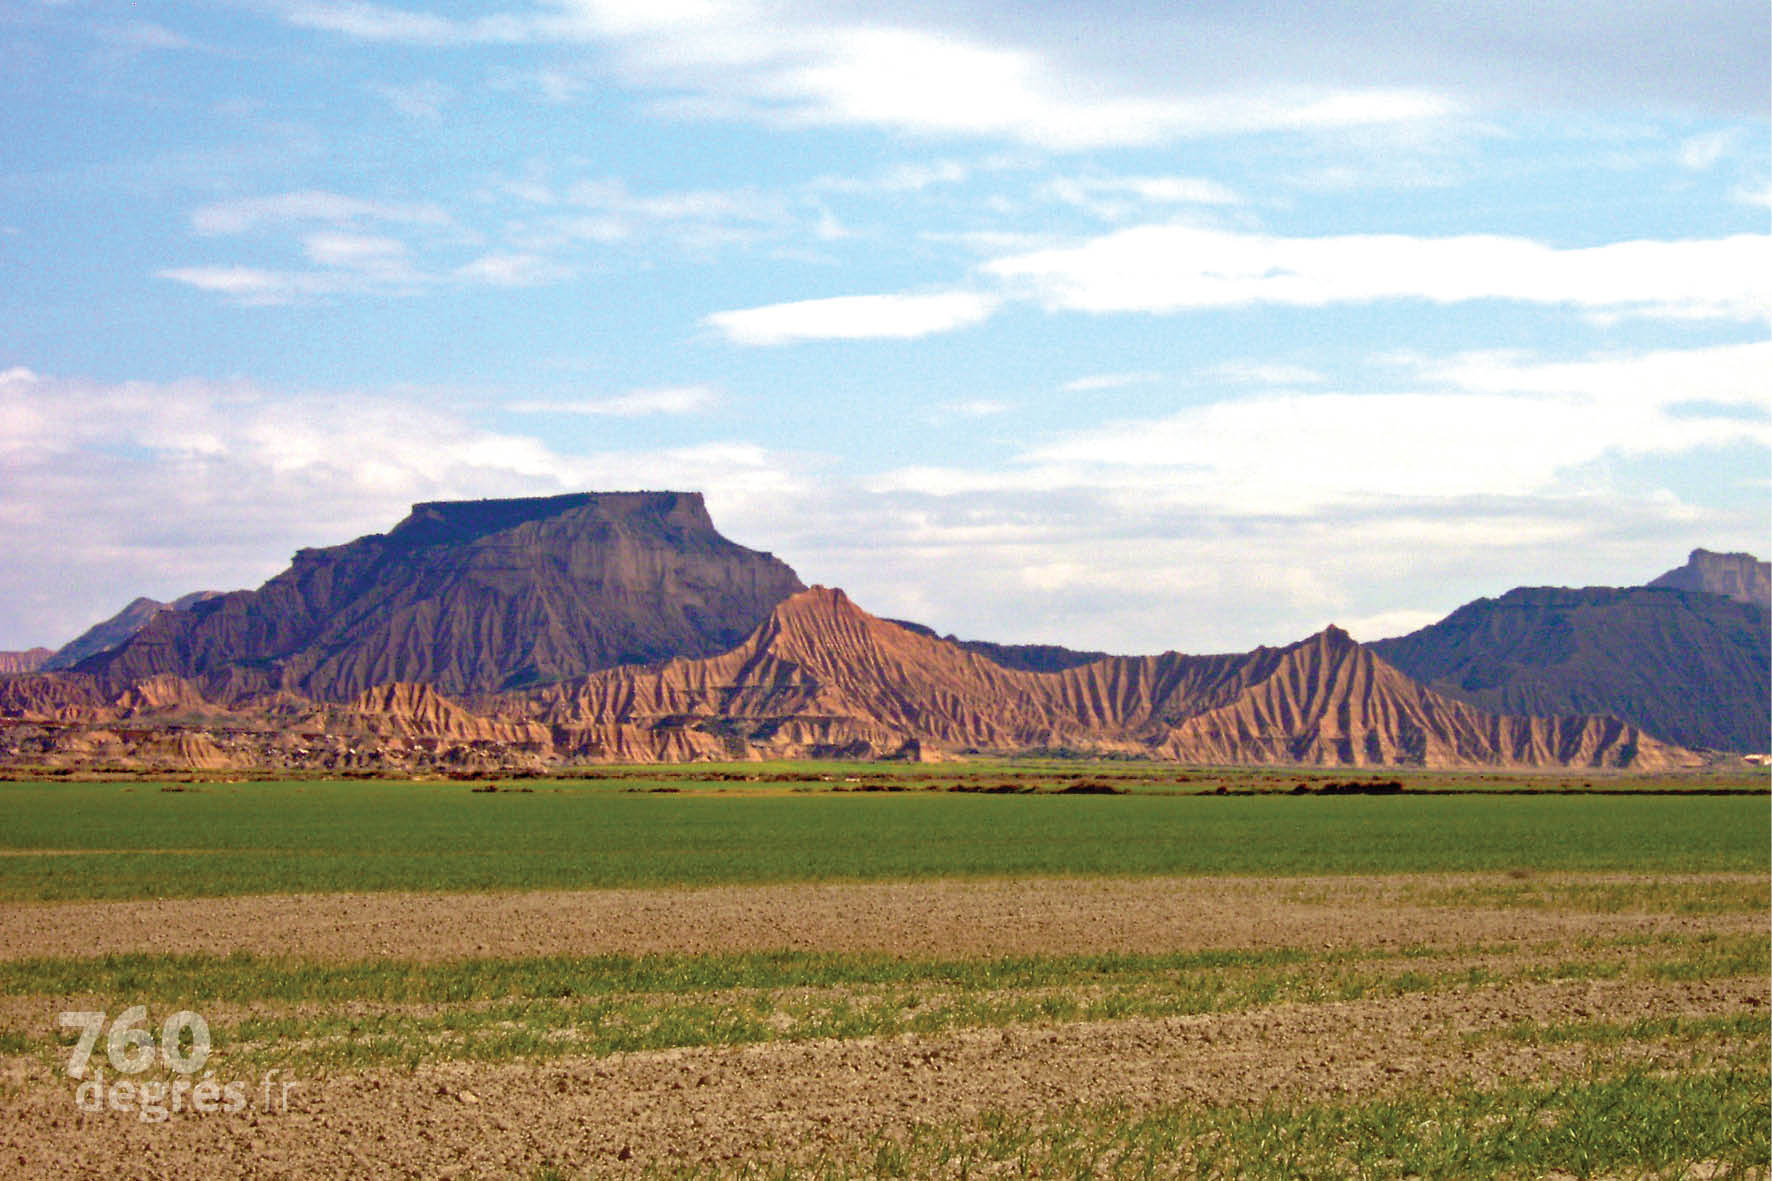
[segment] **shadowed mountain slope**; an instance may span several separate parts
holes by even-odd
[[[1772,635],[1766,610],[1716,594],[1659,587],[1591,588],[1521,588],[1465,605],[1440,622],[1406,636],[1369,645],[1379,656],[1437,691],[1494,712],[1517,714],[1609,714],[1681,746],[1761,753],[1772,745],[1772,685],[1767,666]]]
[[[157,615],[166,611],[181,611],[220,596],[223,592],[199,591],[182,596],[168,603],[144,597],[134,599],[115,615],[96,624],[49,656],[41,666],[46,672],[71,668],[83,660],[123,645]]]
[[[162,673],[198,679],[212,700],[235,700],[273,690],[290,690],[321,700],[346,701],[387,682],[422,682],[446,694],[486,692],[555,680],[622,663],[719,653],[742,641],[782,599],[803,588],[792,570],[772,556],[738,546],[715,531],[699,493],[645,492],[420,504],[393,530],[334,547],[299,551],[290,568],[257,590],[229,593],[180,612],[157,612],[121,647],[88,659],[77,667],[113,689]]]

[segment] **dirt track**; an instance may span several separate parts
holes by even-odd
[[[1403,900],[1409,886],[1491,884],[1509,881],[1499,874],[1442,877],[1086,879],[800,885],[470,895],[352,894],[115,902],[0,904],[0,959],[138,951],[173,953],[250,951],[327,958],[390,956],[409,958],[802,949],[884,952],[909,957],[1164,951],[1210,948],[1378,946],[1557,940],[1579,935],[1764,930],[1764,915],[1581,914],[1551,909],[1495,909],[1413,905]],[[1565,880],[1585,883],[1680,880],[1582,874]]]

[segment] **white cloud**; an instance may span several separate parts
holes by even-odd
[[[962,184],[974,173],[974,166],[959,160],[946,159],[925,162],[896,164],[876,176],[866,178],[831,176],[817,178],[808,186],[817,191],[870,194],[880,192],[920,192],[936,186]]]
[[[985,639],[1056,642],[1111,651],[1232,651],[1297,639],[1333,620],[1366,634],[1436,617],[1466,600],[1519,584],[1636,582],[1677,564],[1693,545],[1750,550],[1763,544],[1764,514],[1699,511],[1664,493],[1632,494],[1606,484],[1509,488],[1498,494],[1387,497],[1328,505],[1237,503],[1242,487],[1289,476],[1281,466],[1302,456],[1316,475],[1347,468],[1383,469],[1392,452],[1422,443],[1443,419],[1412,402],[1398,436],[1366,434],[1352,452],[1331,449],[1359,432],[1344,423],[1314,456],[1296,439],[1238,438],[1224,458],[1170,429],[1182,452],[1118,464],[1089,456],[1095,475],[1049,460],[1027,460],[1008,473],[954,470],[948,485],[965,495],[932,495],[940,477],[872,480],[799,471],[793,462],[745,440],[635,451],[569,453],[533,434],[483,428],[430,394],[286,393],[238,382],[99,383],[38,376],[21,367],[0,372],[0,463],[16,480],[0,507],[0,543],[13,560],[0,569],[0,595],[9,605],[0,647],[61,642],[138,594],[167,598],[196,588],[254,585],[283,567],[291,550],[385,530],[413,501],[647,487],[704,489],[720,529],[739,543],[776,551],[808,580],[846,587],[866,609]],[[1645,424],[1653,436],[1667,423],[1639,409],[1615,426],[1588,393],[1622,357],[1595,358],[1586,372],[1488,356],[1418,369],[1463,374],[1468,385],[1540,386],[1551,393],[1454,392],[1506,413],[1522,444],[1567,422],[1531,416],[1540,399],[1586,406],[1581,429],[1614,440]],[[1726,363],[1745,374],[1757,355],[1721,359],[1698,350],[1684,371],[1661,353],[1638,358],[1671,383],[1662,400],[1672,406],[1712,383]],[[1254,425],[1305,435],[1320,424],[1271,413]],[[1190,464],[1244,481],[1220,493],[1191,478]],[[1391,405],[1375,399],[1359,408],[1367,423]],[[1511,384],[1496,374],[1505,362],[1521,375]],[[1452,486],[1488,487],[1470,475]]]
[[[1051,199],[1083,209],[1104,220],[1117,221],[1145,212],[1153,205],[1220,206],[1240,204],[1241,199],[1231,188],[1209,179],[1183,176],[1090,176],[1056,178],[1042,186],[1042,193]]]
[[[407,271],[407,248],[404,242],[384,236],[332,231],[307,234],[303,240],[304,252],[309,260],[319,265],[378,271],[396,269],[403,273]]]
[[[306,297],[325,293],[326,284],[316,275],[301,275],[244,266],[200,266],[163,269],[156,273],[158,277],[173,280],[201,290],[226,296],[244,304],[259,306],[286,303]]]
[[[282,13],[288,22],[299,27],[332,32],[362,41],[446,47],[480,44],[523,44],[570,35],[576,25],[572,21],[548,14],[499,14],[463,21],[376,4],[339,0],[335,2],[296,3],[285,6]]]
[[[1008,412],[1014,408],[1012,404],[1001,401],[988,399],[973,399],[943,404],[938,407],[935,415],[931,416],[935,421],[946,421],[954,419],[980,419],[997,416]]]
[[[378,84],[371,87],[371,91],[386,100],[397,112],[410,118],[433,121],[441,118],[443,109],[455,95],[452,88],[437,81],[422,81],[406,85]]]
[[[457,268],[454,273],[457,278],[468,282],[500,287],[515,287],[532,286],[559,280],[571,276],[572,270],[540,255],[528,252],[494,252],[479,257]]]
[[[851,339],[910,339],[953,330],[982,322],[994,312],[998,301],[990,295],[966,292],[851,296],[810,300],[715,313],[705,321],[735,343],[765,346],[812,340]]]
[[[1291,387],[1321,384],[1327,380],[1320,372],[1305,366],[1273,362],[1241,361],[1226,363],[1214,367],[1206,374],[1209,378],[1242,385],[1261,385],[1273,387]]]
[[[1149,371],[1112,373],[1089,375],[1068,381],[1060,386],[1061,391],[1073,393],[1088,393],[1148,383],[1161,379],[1161,374]]]
[[[447,225],[450,217],[434,204],[371,201],[320,190],[305,190],[293,192],[218,202],[200,207],[191,215],[192,228],[204,235],[235,235],[267,227],[314,222],[340,225],[364,221],[376,221],[437,226]]]
[[[47,643],[61,643],[140,593],[166,598],[198,588],[254,585],[283,567],[293,549],[385,530],[419,500],[667,487],[705,490],[716,507],[753,520],[766,519],[768,505],[801,494],[798,479],[775,455],[743,440],[629,451],[567,453],[532,435],[488,430],[426,396],[396,397],[361,393],[288,393],[241,382],[178,381],[111,384],[36,375],[19,367],[0,373],[0,461],[13,481],[0,514],[0,542],[12,558],[0,572],[0,599],[8,603],[7,632]]]
[[[1682,141],[1678,153],[1678,160],[1681,166],[1691,171],[1704,171],[1713,167],[1734,149],[1738,135],[1732,128],[1695,135]]]
[[[433,281],[408,263],[402,244],[389,240],[349,235],[310,235],[303,242],[309,260],[327,269],[308,271],[277,270],[246,266],[204,266],[169,268],[156,272],[157,276],[229,298],[245,306],[270,306],[294,304],[344,294],[412,295]]]
[[[1349,632],[1355,640],[1365,643],[1408,634],[1439,621],[1446,613],[1441,611],[1405,608],[1378,612],[1374,614],[1336,620],[1337,624]]]
[[[749,119],[790,126],[868,126],[923,136],[993,136],[1060,150],[1159,143],[1176,137],[1278,129],[1325,129],[1441,118],[1454,108],[1445,98],[1419,86],[1259,85],[1225,93],[1185,94],[1168,87],[1137,87],[1063,61],[1050,51],[980,37],[947,23],[891,23],[877,12],[860,21],[825,6],[751,3],[742,0],[643,5],[607,0],[570,0],[557,7],[457,20],[365,3],[301,3],[285,8],[285,19],[296,25],[367,41],[433,46],[597,42],[613,48],[618,72],[632,85],[667,93],[657,108],[669,114]]]
[[[1772,402],[1765,375],[1772,372],[1772,341],[1752,344],[1597,357],[1575,362],[1544,362],[1522,357],[1477,354],[1417,366],[1426,389],[1402,394],[1266,393],[1210,401],[1160,418],[1125,421],[1063,435],[1025,452],[1017,467],[1001,471],[909,467],[868,480],[874,491],[948,496],[1061,489],[1118,490],[1179,509],[1235,517],[1311,517],[1350,506],[1556,495],[1570,475],[1609,456],[1683,453],[1743,444],[1772,449]],[[1750,413],[1704,413],[1705,405],[1747,407]]]
[[[154,22],[138,20],[99,28],[96,33],[104,42],[115,50],[130,53],[153,51],[179,51],[199,48],[198,44],[182,34]]]
[[[1772,182],[1762,181],[1756,187],[1738,186],[1731,189],[1730,199],[1740,204],[1772,209]]]
[[[1758,407],[1772,413],[1772,343],[1759,341],[1689,350],[1666,350],[1606,356],[1575,361],[1546,362],[1516,353],[1469,353],[1442,363],[1422,362],[1424,375],[1460,389],[1483,393],[1512,393],[1583,396],[1604,405],[1663,407],[1698,401]]]
[[[515,413],[532,414],[562,414],[627,418],[655,415],[682,415],[699,413],[712,408],[719,400],[717,393],[707,385],[634,390],[610,397],[565,401],[527,401],[510,404],[507,409]]]
[[[1129,228],[1074,246],[1005,257],[984,264],[983,271],[1049,308],[1095,312],[1162,312],[1272,304],[1313,307],[1394,299],[1417,299],[1443,304],[1496,299],[1657,316],[1758,319],[1772,309],[1772,237],[1745,234],[1710,240],[1617,242],[1595,247],[1558,249],[1529,239],[1481,235],[1429,238],[1387,234],[1299,238],[1165,225]]]

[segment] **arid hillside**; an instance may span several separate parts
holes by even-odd
[[[940,759],[956,755],[1050,752],[1133,756],[1190,763],[1448,767],[1626,767],[1654,770],[1699,764],[1700,758],[1611,718],[1500,716],[1445,697],[1405,676],[1333,627],[1293,646],[1214,656],[1113,657],[1052,673],[1008,669],[968,649],[870,616],[839,591],[815,587],[782,602],[742,644],[716,657],[614,668],[546,687],[452,698],[426,684],[381,684],[345,702],[320,702],[283,689],[216,702],[193,680],[162,673],[116,693],[92,674],[40,674],[0,679],[0,764],[58,767],[243,767],[343,770],[532,769],[591,762],[673,762],[813,757]]]
[[[819,755],[927,757],[934,752],[1055,750],[1138,755],[1189,762],[1379,765],[1669,766],[1688,756],[1614,719],[1590,717],[1501,717],[1443,697],[1417,684],[1333,627],[1294,646],[1219,656],[1111,657],[1049,674],[1007,669],[972,651],[874,617],[854,605],[841,591],[816,587],[782,604],[744,645],[711,660],[677,660],[655,668],[610,670],[564,685],[483,704],[491,712],[545,723],[572,757],[634,760]]]
[[[0,651],[0,674],[16,674],[35,672],[53,654],[50,649],[38,647],[19,651]]]
[[[699,493],[572,494],[547,498],[419,504],[395,529],[331,548],[300,550],[289,569],[261,587],[200,602],[183,611],[155,612],[125,643],[75,666],[114,693],[149,677],[168,674],[200,681],[206,698],[234,702],[281,689],[325,701],[349,701],[370,688],[393,682],[423,682],[445,693],[489,692],[579,675],[612,665],[723,652],[747,636],[779,601],[802,588],[793,571],[772,556],[738,546],[716,532]]]
[[[1772,638],[1765,609],[1713,593],[1660,587],[1596,588],[1522,588],[1465,605],[1440,622],[1403,637],[1371,645],[1382,658],[1441,693],[1490,711],[1525,714],[1608,714],[1683,746],[1743,752],[1772,750],[1772,692],[1767,657]]]

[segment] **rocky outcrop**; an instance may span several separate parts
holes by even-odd
[[[51,649],[40,647],[19,651],[0,651],[0,675],[28,673],[39,670],[53,654]]]
[[[1419,686],[1335,628],[1286,648],[1219,656],[1112,657],[1050,674],[1007,669],[975,652],[868,615],[835,590],[815,588],[783,603],[746,643],[714,659],[610,670],[505,703],[504,709],[546,724],[576,756],[669,761],[687,757],[894,756],[911,749],[1008,753],[1058,749],[1093,754],[1133,754],[1195,762],[1450,766],[1672,766],[1696,760],[1613,719],[1497,717]]]
[[[1766,610],[1709,592],[1643,586],[1639,588],[1522,588],[1465,605],[1440,622],[1406,636],[1371,644],[1374,653],[1438,692],[1491,712],[1532,715],[1607,714],[1680,746],[1742,752],[1772,750],[1772,689],[1768,653],[1772,638]]]
[[[113,701],[93,678],[78,675],[37,673],[24,675],[0,677],[0,720],[37,722],[70,720],[81,721],[107,720],[118,716]]]
[[[1772,611],[1772,565],[1747,553],[1718,553],[1696,548],[1690,554],[1686,565],[1670,571],[1651,581],[1648,586],[1720,594],[1741,602],[1759,606],[1763,610]]]
[[[718,654],[743,640],[778,602],[803,588],[792,571],[774,557],[735,545],[716,531],[698,494],[658,492],[419,504],[394,530],[330,548],[299,551],[289,569],[255,591],[224,594],[183,611],[154,613],[124,644],[78,665],[114,692],[164,673],[197,681],[211,700],[234,702],[280,690],[338,703],[392,682],[424,682],[444,694],[487,693],[566,678],[619,664]]]
[[[520,720],[502,720],[474,714],[426,685],[393,683],[365,691],[350,706],[362,719],[367,732],[421,739],[444,739],[456,742],[493,744],[520,748],[537,753],[551,749],[552,737],[546,726]]]

